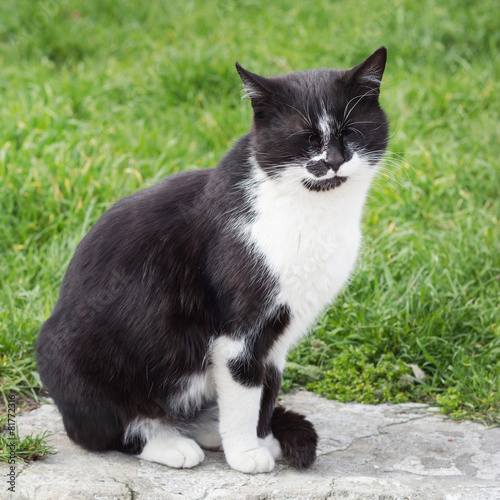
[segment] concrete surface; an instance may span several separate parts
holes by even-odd
[[[70,442],[64,431],[61,419],[54,405],[46,405],[16,417],[20,436],[47,429],[55,435],[49,440],[59,450],[58,454],[24,466],[17,466],[16,493],[7,492],[8,465],[1,462],[0,471],[4,483],[0,490],[0,498],[15,499],[67,499],[71,500],[90,499],[180,500],[213,499],[365,499],[390,500],[395,499],[500,500],[500,428],[487,430],[479,424],[468,422],[458,423],[428,411],[425,406],[416,404],[379,405],[342,404],[302,391],[282,398],[287,406],[307,414],[316,426],[320,439],[317,461],[311,469],[302,472],[291,469],[279,462],[272,473],[247,475],[231,470],[226,464],[222,453],[206,451],[206,460],[199,466],[190,470],[176,470],[115,452],[89,453]]]

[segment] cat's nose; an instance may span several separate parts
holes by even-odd
[[[331,169],[335,172],[337,172],[343,163],[346,161],[344,148],[338,144],[330,144],[328,147],[326,157],[326,163],[330,169]]]

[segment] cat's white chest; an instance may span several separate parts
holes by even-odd
[[[292,315],[288,344],[294,343],[304,334],[317,317],[334,298],[346,282],[355,264],[361,242],[360,219],[366,190],[359,191],[355,185],[350,187],[348,183],[340,188],[326,192],[310,192],[290,178],[270,179],[263,173],[256,173],[260,179],[253,200],[256,217],[254,221],[246,227],[246,236],[259,252],[279,283],[278,303],[289,305]]]

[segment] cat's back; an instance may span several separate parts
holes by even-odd
[[[78,245],[65,278],[65,283],[76,273],[87,273],[93,268],[109,269],[110,267],[123,268],[125,273],[130,273],[138,266],[142,266],[154,259],[167,248],[182,247],[195,232],[200,239],[206,226],[205,219],[209,212],[205,190],[213,169],[179,173],[168,177],[158,184],[132,194],[121,199],[105,212]]]
[[[82,242],[105,233],[108,240],[115,234],[123,237],[132,239],[143,236],[148,232],[163,233],[167,236],[168,230],[176,226],[188,226],[195,218],[203,215],[207,197],[205,191],[209,180],[213,173],[214,169],[205,169],[175,174],[166,178],[158,184],[136,192],[123,198],[114,204],[108,211],[104,213]]]
[[[205,190],[214,169],[208,169],[173,175],[156,185],[123,198],[104,213],[79,244],[65,274],[58,301],[51,315],[41,328],[38,344],[39,365],[47,383],[51,383],[53,370],[61,370],[63,363],[53,364],[54,352],[72,366],[86,366],[92,363],[96,352],[105,353],[100,370],[119,370],[121,365],[129,366],[133,355],[147,359],[156,357],[155,351],[165,352],[167,339],[160,335],[169,330],[174,323],[185,329],[188,320],[194,324],[207,324],[207,318],[195,306],[206,301],[207,291],[203,275],[199,271],[206,242],[210,237],[210,225],[206,222],[209,215],[209,203]],[[119,364],[122,358],[128,362]]]
[[[41,328],[41,339],[48,335],[66,335],[73,330],[82,334],[112,327],[118,331],[137,330],[144,318],[158,326],[167,315],[167,309],[172,312],[173,294],[180,289],[182,280],[202,288],[202,277],[196,271],[197,263],[201,261],[206,241],[210,239],[210,225],[206,223],[210,211],[205,190],[214,169],[208,169],[172,175],[158,184],[130,195],[120,200],[104,213],[79,244],[65,274],[58,301],[51,316]],[[131,311],[141,311],[141,315],[131,314]]]

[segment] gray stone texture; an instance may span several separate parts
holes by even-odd
[[[16,490],[14,494],[7,492],[7,464],[1,463],[0,472],[5,481],[0,490],[0,499],[67,499],[71,500],[96,499],[174,500],[221,499],[353,499],[380,500],[412,499],[473,500],[500,500],[500,428],[490,429],[469,421],[459,423],[434,413],[427,406],[416,404],[382,405],[341,404],[304,391],[282,397],[286,406],[306,414],[316,426],[320,439],[317,460],[313,467],[305,471],[294,470],[279,461],[272,473],[249,475],[230,470],[221,452],[206,452],[205,461],[198,467],[188,470],[176,470],[115,452],[90,453],[73,444],[66,436],[60,416],[54,405],[46,404],[35,410],[16,416],[20,436],[45,430],[54,433],[49,442],[59,450],[57,454],[24,466],[17,466]]]

